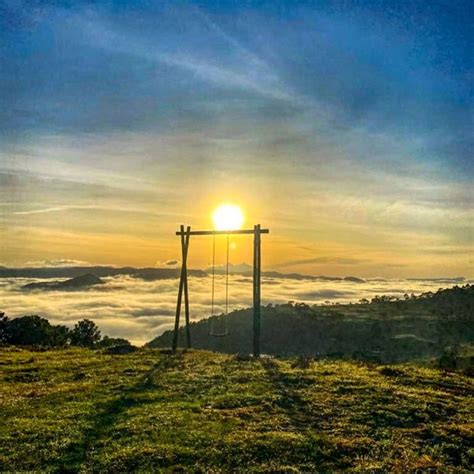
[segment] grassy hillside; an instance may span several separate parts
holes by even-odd
[[[384,367],[353,362],[317,361],[304,368],[294,359],[242,360],[235,356],[196,351],[174,355],[150,349],[116,357],[89,350],[62,350],[39,352],[0,348],[0,418],[0,471],[37,470],[59,472],[91,471],[96,472],[150,471],[177,472],[282,472],[380,469],[403,472],[416,469],[431,469],[444,472],[468,472],[474,460],[473,380],[460,373],[443,373],[438,370],[411,366]]]
[[[336,358],[350,358],[369,360],[386,363],[397,363],[421,358],[438,356],[448,347],[459,344],[474,343],[474,286],[466,285],[423,295],[419,297],[407,296],[405,300],[394,301],[384,297],[375,298],[369,303],[322,306],[309,306],[303,303],[292,303],[262,307],[262,319],[261,344],[263,353],[277,355],[288,355],[332,356]],[[210,328],[210,319],[191,324],[192,347],[231,353],[250,353],[252,349],[252,310],[244,309],[222,316],[214,317],[214,327],[217,332],[223,332],[226,318],[230,336],[217,338],[209,336]],[[171,347],[172,331],[167,331],[150,343],[150,347]],[[185,344],[184,330],[181,328],[180,341]]]

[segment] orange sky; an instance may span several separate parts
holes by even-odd
[[[16,8],[13,1],[7,6],[9,22],[0,29],[1,59],[2,106],[0,110],[0,265],[21,266],[48,260],[76,260],[99,264],[154,266],[156,262],[179,258],[179,243],[173,232],[182,224],[208,229],[214,208],[227,200],[242,207],[249,227],[258,222],[272,230],[264,239],[263,268],[311,274],[402,277],[474,276],[473,253],[474,237],[471,86],[472,26],[462,7],[450,9],[436,2],[398,2],[397,8],[386,11],[386,2],[332,2],[297,2],[280,9],[276,3],[218,2],[200,6],[181,2],[110,3],[71,2],[65,7],[53,2],[37,9]],[[192,240],[190,265],[204,268],[210,261],[210,241]],[[232,262],[251,262],[250,243],[238,242],[232,253]]]

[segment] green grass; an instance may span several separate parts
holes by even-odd
[[[448,472],[468,472],[474,460],[473,380],[460,373],[444,373],[436,369],[408,366],[372,366],[360,363],[327,361],[312,362],[309,368],[299,369],[294,359],[242,360],[235,356],[196,351],[174,355],[149,349],[127,355],[113,356],[87,350],[63,350],[40,352],[0,348],[0,417],[0,471],[87,472],[161,471],[166,472],[324,472],[349,469],[355,471],[377,470],[406,472],[418,469]]]

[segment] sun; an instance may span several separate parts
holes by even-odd
[[[224,231],[225,230],[238,230],[241,228],[244,221],[244,216],[241,208],[235,205],[231,204],[221,204],[213,213],[213,219],[214,225],[216,230]]]

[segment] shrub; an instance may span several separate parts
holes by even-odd
[[[405,373],[401,370],[388,366],[383,366],[379,371],[380,374],[385,376],[392,377],[397,377],[405,375]]]
[[[448,347],[443,350],[443,352],[437,361],[437,367],[446,370],[455,370],[457,367],[457,362],[459,351],[457,345],[452,347]]]
[[[131,346],[131,343],[127,340],[123,338],[113,338],[106,336],[104,336],[100,341],[96,343],[96,347],[101,348],[108,348],[118,346]]]
[[[311,368],[312,359],[309,357],[303,356],[299,356],[291,363],[292,368],[307,369]]]
[[[128,354],[136,351],[137,347],[134,346],[129,343],[128,344],[124,344],[107,347],[104,351],[105,354],[116,355]]]
[[[234,355],[234,360],[239,361],[251,361],[253,357],[252,356],[251,354],[247,354],[239,353]]]

